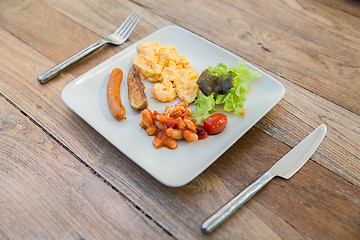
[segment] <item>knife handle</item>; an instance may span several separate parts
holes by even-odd
[[[254,182],[247,187],[227,203],[211,216],[203,223],[201,228],[203,232],[207,233],[211,232],[217,227],[233,213],[241,206],[246,202],[254,195],[274,177],[274,175],[268,172],[267,172],[259,178]]]

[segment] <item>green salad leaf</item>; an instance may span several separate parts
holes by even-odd
[[[200,124],[206,118],[215,112],[215,105],[222,105],[224,110],[229,112],[233,112],[238,115],[245,113],[243,107],[246,100],[246,96],[249,91],[250,81],[260,77],[259,72],[249,69],[246,65],[245,61],[238,61],[238,68],[234,67],[228,68],[225,63],[220,63],[214,67],[211,66],[206,69],[213,75],[220,79],[232,77],[232,81],[233,87],[224,94],[216,94],[220,91],[214,91],[210,93],[207,87],[206,95],[201,91],[199,91],[199,95],[195,100],[195,110],[191,116],[192,118],[197,120]]]

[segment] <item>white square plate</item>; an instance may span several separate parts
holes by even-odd
[[[202,38],[182,28],[175,26],[168,26],[153,33],[105,61],[68,84],[63,90],[61,96],[66,105],[70,108],[116,147],[160,182],[171,187],[178,187],[186,184],[192,180],[208,167],[270,110],[284,96],[285,88],[278,81],[249,64],[246,66],[257,71],[261,74],[261,78],[251,83],[250,88],[251,94],[249,94],[244,108],[247,109],[245,118],[228,113],[228,126],[221,134],[210,136],[206,139],[190,143],[183,141],[178,141],[178,147],[174,151],[166,148],[155,149],[152,144],[153,137],[148,136],[140,126],[141,114],[131,108],[128,101],[127,88],[127,74],[133,60],[137,55],[137,47],[141,42],[152,41],[158,42],[163,45],[174,45],[180,55],[187,57],[190,62],[199,74],[209,66],[214,66],[221,62],[225,63],[229,67],[236,66],[241,58]],[[126,109],[126,120],[118,121],[113,118],[108,108],[106,100],[106,86],[110,73],[115,68],[123,69],[124,77],[120,88],[122,101]],[[176,103],[160,103],[156,100],[150,98],[152,83],[144,81],[149,102],[149,109],[162,112],[166,105],[173,105]]]

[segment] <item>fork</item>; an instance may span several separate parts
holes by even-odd
[[[132,12],[123,23],[120,27],[111,34],[97,42],[91,45],[67,59],[60,63],[41,75],[37,78],[40,84],[42,84],[48,81],[57,75],[69,66],[79,60],[98,49],[105,44],[110,43],[116,45],[120,45],[124,43],[132,32],[142,15],[135,12]]]

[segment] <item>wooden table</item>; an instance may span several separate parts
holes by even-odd
[[[360,9],[358,1],[312,0],[256,1],[211,1],[81,0],[77,1],[41,0],[1,0],[0,5],[0,78],[1,83],[0,112],[0,239],[252,239],[360,239]],[[189,30],[234,53],[280,81],[286,88],[286,95],[275,107],[203,173],[183,187],[173,188],[162,185],[111,144],[65,105],[60,98],[61,89],[77,77],[156,30],[169,25],[177,25]],[[313,156],[291,180],[276,178],[211,234],[201,233],[200,226],[202,221],[268,169],[322,122],[329,128],[325,139]],[[48,83],[40,85],[35,78],[51,67],[113,31],[134,10],[144,14],[129,40],[122,46],[106,46],[76,64]]]

